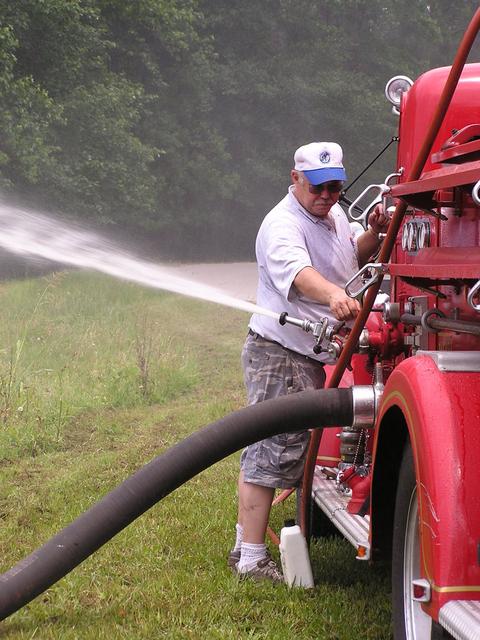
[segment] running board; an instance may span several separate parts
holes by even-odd
[[[343,535],[358,551],[359,547],[364,547],[366,551],[365,557],[356,556],[359,560],[369,559],[370,555],[369,530],[369,516],[363,516],[352,515],[347,512],[347,506],[350,498],[338,491],[334,480],[328,480],[322,472],[320,466],[316,466],[312,486],[312,496],[315,502]],[[439,623],[457,640],[480,640],[480,601],[450,601],[441,608],[439,614]]]
[[[321,471],[321,467],[316,466],[312,486],[312,496],[315,502],[319,507],[348,541],[353,545],[357,552],[357,559],[362,560],[368,560],[370,556],[369,527],[369,516],[351,515],[347,510],[347,506],[350,498],[338,491],[336,484],[334,480],[328,480]]]
[[[442,606],[439,613],[439,623],[457,640],[480,640],[480,601],[462,601],[451,601]]]

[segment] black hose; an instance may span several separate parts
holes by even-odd
[[[0,576],[0,620],[15,612],[65,575],[158,501],[201,471],[245,446],[275,434],[331,425],[345,426],[353,423],[353,403],[351,389],[328,389],[302,392],[252,405],[228,415],[196,432],[147,464],[33,553]]]

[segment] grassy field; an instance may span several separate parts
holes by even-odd
[[[154,456],[202,426],[245,404],[239,358],[248,318],[244,313],[83,273],[59,274],[36,280],[0,285],[0,552],[2,573],[36,548]],[[355,562],[353,548],[342,539],[324,540],[314,545],[311,554],[318,586],[311,591],[238,581],[227,571],[225,557],[233,541],[236,507],[235,489],[239,454],[234,455],[199,475],[158,504],[43,595],[0,624],[0,639],[114,639],[118,638],[225,639],[231,638],[327,640],[372,639],[384,640],[390,637],[389,580],[385,570]],[[277,530],[294,512],[293,500],[274,508],[271,525]]]

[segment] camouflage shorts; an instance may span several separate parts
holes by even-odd
[[[242,353],[242,363],[249,404],[253,404],[276,397],[305,390],[323,388],[325,381],[325,372],[321,364],[284,348],[278,344],[264,339],[257,335],[248,334]],[[250,445],[243,451],[240,464],[246,482],[273,488],[288,488],[297,486],[300,482],[303,474],[304,461],[310,437],[309,431],[281,434]]]

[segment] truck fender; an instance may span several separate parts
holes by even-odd
[[[381,403],[374,437],[371,521],[371,549],[382,548],[387,551],[392,532],[395,495],[402,452],[408,437],[413,450],[418,496],[423,577],[429,580],[432,591],[432,616],[446,600],[480,597],[480,372],[440,371],[432,357],[422,355],[408,358],[395,368],[387,381]]]

